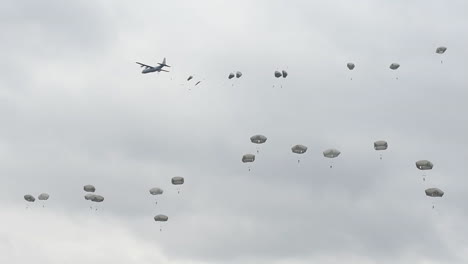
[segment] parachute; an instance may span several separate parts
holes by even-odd
[[[24,195],[24,199],[29,202],[34,202],[35,200],[35,199],[32,195],[26,194],[28,195]]]
[[[96,195],[94,194],[89,193],[84,196],[85,200],[92,200],[92,198]]]
[[[189,76],[187,80],[188,81],[190,81],[193,77],[194,76]]]
[[[160,222],[160,231],[162,231],[162,222],[167,222],[168,220],[168,216],[161,214],[157,215],[154,218],[154,219],[156,222]]]
[[[399,68],[401,66],[397,63],[392,63],[389,68],[393,70],[395,70]]]
[[[89,192],[95,192],[96,189],[95,188],[93,185],[86,185],[83,187],[84,191]]]
[[[49,194],[45,193],[41,193],[38,197],[39,200],[43,200],[44,201],[49,199]]]
[[[446,47],[442,46],[440,48],[439,46],[436,50],[436,53],[439,54],[444,54],[447,49]]]
[[[171,180],[172,184],[175,185],[180,185],[184,184],[184,178],[182,177],[173,177]],[[180,193],[180,188],[177,188],[178,193]]]
[[[445,193],[441,190],[437,188],[430,188],[425,190],[426,195],[432,197],[442,197],[444,194]]]
[[[275,77],[278,78],[282,76],[282,73],[278,71],[275,71],[274,74]]]
[[[243,154],[242,161],[243,163],[254,162],[255,160],[255,155],[251,154],[245,154],[244,156]]]
[[[328,149],[324,151],[323,152],[324,157],[329,158],[334,158],[338,157],[341,153],[339,150],[335,149]],[[330,168],[334,167],[333,166],[331,163]]]
[[[155,187],[149,190],[149,191],[151,195],[161,195],[163,194],[163,190],[161,188]]]
[[[288,75],[288,73],[284,70],[283,69],[282,74],[283,78],[286,78]]]
[[[416,162],[416,167],[420,170],[431,170],[433,167],[433,163],[427,160],[420,160]]]
[[[267,139],[268,138],[262,135],[255,135],[250,138],[250,139],[252,143],[261,144],[266,142]]]
[[[383,140],[378,140],[380,141],[375,141],[374,144],[374,149],[377,151],[386,150],[388,148],[388,144],[387,142]],[[382,154],[380,154],[380,159],[382,159]]]
[[[228,77],[228,79],[231,79],[235,77],[234,73],[230,73]]]
[[[300,154],[302,154],[306,152],[307,151],[307,147],[303,145],[294,145],[291,149],[293,153]],[[298,159],[298,163],[300,163],[300,159]]]
[[[242,75],[243,74],[239,71],[237,71],[236,74],[236,78],[240,78]]]
[[[347,63],[347,66],[349,70],[353,70],[355,68],[355,64],[353,63]]]
[[[90,200],[93,202],[102,202],[104,201],[104,197],[100,195],[93,195]]]
[[[447,49],[446,47],[442,46],[440,48],[439,46],[436,50],[436,53],[439,54],[444,54]],[[442,63],[443,63],[442,59],[441,62]]]

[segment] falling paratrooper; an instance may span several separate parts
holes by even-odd
[[[323,156],[327,158],[334,158],[338,157],[341,153],[339,150],[332,148],[333,149],[328,149],[324,151],[323,152]],[[331,163],[330,168],[334,167],[333,166]]]
[[[441,46],[437,48],[436,51],[437,54],[444,54],[447,49],[446,47],[442,46]],[[441,65],[443,63],[442,59],[441,61]]]
[[[388,144],[387,141],[381,140],[377,141],[375,141],[374,144],[374,148],[376,151],[380,151],[385,150],[388,148]],[[382,154],[380,154],[380,158],[382,161]]]
[[[266,142],[267,141],[267,137],[263,135],[255,135],[250,138],[250,139],[252,143],[257,144],[262,144]],[[257,153],[259,153],[259,151],[257,148]]]
[[[442,197],[444,194],[445,193],[441,190],[437,188],[429,188],[425,190],[426,196],[433,197]],[[433,204],[432,209],[434,209],[434,205]]]
[[[303,154],[307,151],[307,147],[303,145],[297,144],[299,145],[294,145],[291,149],[293,153],[298,154]],[[298,157],[298,163],[300,163],[300,159]]]
[[[355,64],[350,62],[348,64],[347,62],[347,67],[349,70],[353,70],[355,68]],[[352,80],[352,76],[350,79]]]
[[[180,185],[184,184],[184,179],[183,177],[175,176],[177,177],[173,177],[171,180],[172,184],[175,185]],[[177,190],[179,194],[180,192],[180,188],[178,186]]]
[[[420,160],[415,163],[415,164],[418,169],[423,171],[428,170],[432,170],[433,166],[433,163],[427,160]],[[423,175],[423,181],[425,181],[425,175]]]
[[[162,195],[164,191],[163,190],[163,189],[157,187],[153,187],[155,188],[152,188],[149,190],[150,194],[154,196],[157,195]],[[157,200],[156,203],[157,205]]]
[[[162,222],[167,222],[168,220],[168,216],[162,214],[158,214],[160,215],[156,215],[154,218],[154,221],[159,222],[160,222],[160,231],[162,231]]]
[[[251,163],[255,161],[255,155],[253,154],[244,154],[242,157],[241,161],[244,163]],[[249,171],[251,170],[250,165],[248,169]]]
[[[48,196],[50,195],[46,193],[42,193],[38,196],[38,200],[44,201],[48,200],[50,196]],[[44,204],[41,206],[44,207]]]

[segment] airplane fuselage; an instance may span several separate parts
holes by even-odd
[[[142,74],[144,74],[154,72],[159,72],[162,68],[162,66],[156,66],[158,67],[153,67],[144,69],[142,72]]]

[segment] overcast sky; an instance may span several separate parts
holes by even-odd
[[[100,263],[252,264],[359,263],[409,264],[464,263],[468,262],[468,207],[467,176],[468,86],[468,3],[464,1],[407,0],[247,1],[153,1],[94,0],[86,1],[34,0],[5,1],[0,10],[1,49],[0,78],[0,219],[0,263]],[[105,200],[96,212],[84,198],[84,184],[93,184]],[[156,66],[166,56],[170,72],[143,75],[136,61]],[[423,158],[435,163],[425,181],[414,163]],[[44,191],[51,195],[46,203],[27,204],[22,195],[38,195]],[[443,198],[426,198],[424,189],[436,186],[446,192]],[[333,161],[322,156],[323,149],[338,148],[342,154]],[[176,175],[186,178],[179,195],[169,179]],[[388,140],[389,149],[380,153],[372,149],[375,140]],[[266,144],[256,146],[248,139],[258,133],[268,137]],[[157,201],[148,193],[151,187],[162,187],[165,192]],[[293,154],[290,148],[298,143],[309,147],[304,155]],[[253,164],[243,164],[240,157],[249,152],[257,155]],[[161,227],[152,218],[158,214],[167,214],[170,220]],[[286,69],[290,76],[276,80],[273,71]],[[242,71],[242,78],[227,80],[229,72]],[[388,68],[393,61],[402,65],[396,72]],[[438,46],[448,47],[444,55],[434,53]],[[357,64],[352,72],[346,68],[347,61]]]

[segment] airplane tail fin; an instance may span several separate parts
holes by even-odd
[[[164,58],[162,63],[158,63],[159,65],[167,67],[172,67],[168,65],[166,63],[166,58]]]

